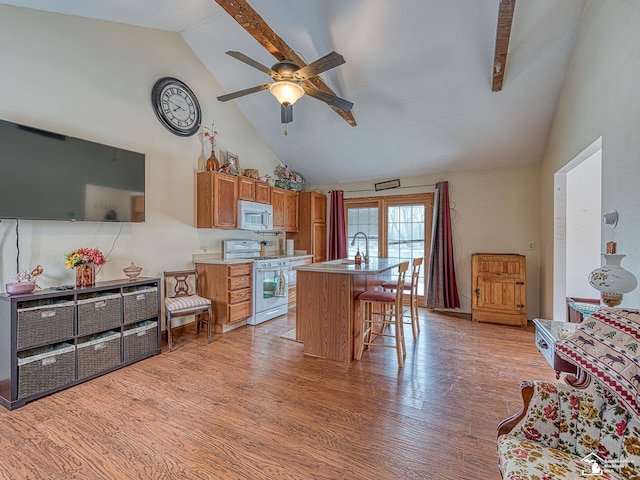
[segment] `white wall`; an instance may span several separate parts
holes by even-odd
[[[640,81],[640,2],[612,0],[597,0],[587,4],[576,40],[572,57],[554,119],[542,167],[541,188],[542,197],[541,306],[543,316],[551,315],[553,299],[553,276],[554,174],[597,139],[602,136],[602,212],[618,210],[620,218],[616,229],[602,228],[600,243],[602,253],[606,242],[615,240],[619,252],[627,255],[622,265],[638,276],[640,272],[640,216],[638,212],[638,183],[640,179],[640,99],[638,88]],[[640,306],[640,289],[624,296],[622,306],[636,307]]]
[[[224,92],[178,34],[0,5],[0,64],[2,68],[0,95],[0,118],[146,154],[146,224],[136,224],[43,222],[19,222],[20,270],[31,269],[40,263],[45,269],[39,283],[43,287],[74,283],[74,273],[64,268],[64,254],[81,246],[96,247],[109,254],[108,261],[98,276],[98,281],[123,278],[122,269],[132,261],[143,267],[142,276],[160,276],[162,271],[190,266],[191,256],[204,245],[212,251],[220,251],[222,238],[257,238],[254,233],[195,228],[195,174],[208,156],[198,135],[186,138],[175,136],[163,127],[156,118],[150,100],[151,87],[159,77],[174,76],[186,82],[196,94],[202,107],[204,126],[215,121],[220,151],[230,150],[239,156],[241,168],[258,168],[262,174],[271,174],[278,160],[232,103],[220,103],[215,98]],[[16,273],[16,221],[5,220],[0,223],[0,291]],[[1,158],[3,170],[12,166]],[[56,182],[64,182],[65,178],[52,178]]]
[[[454,253],[456,260],[456,275],[461,304],[460,312],[471,313],[471,254],[476,253],[515,253],[525,255],[527,260],[527,280],[528,318],[532,319],[539,315],[539,257],[537,245],[540,241],[539,193],[540,189],[538,164],[518,167],[475,171],[406,178],[401,178],[402,188],[381,192],[361,192],[347,193],[351,190],[373,189],[374,182],[315,186],[326,193],[333,188],[345,190],[345,198],[432,192],[439,181],[448,181],[452,206],[452,219],[454,235]],[[537,246],[534,250],[527,250],[531,241]]]
[[[600,266],[601,196],[601,150],[567,173],[566,232],[566,296],[581,298],[598,298],[598,292],[590,286],[588,279],[589,273]]]

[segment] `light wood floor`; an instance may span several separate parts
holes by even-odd
[[[535,348],[533,329],[481,324],[421,311],[422,332],[415,344],[406,326],[408,353],[404,369],[398,370],[394,349],[379,348],[364,352],[363,360],[346,365],[302,357],[302,345],[279,337],[296,325],[293,313],[255,327],[240,328],[207,344],[205,333],[196,338],[191,328],[177,334],[176,349],[134,365],[39,400],[11,412],[0,407],[0,479],[382,479],[490,480],[499,478],[496,457],[495,427],[499,421],[520,409],[519,382],[524,379],[555,379],[550,367]]]

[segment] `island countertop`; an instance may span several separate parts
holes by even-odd
[[[298,271],[303,271],[323,273],[332,273],[354,275],[378,275],[392,269],[397,268],[399,264],[407,260],[372,257],[366,265],[363,260],[362,265],[356,265],[353,259],[342,259],[308,264],[294,267]]]
[[[348,363],[354,360],[354,352],[357,352],[362,341],[362,322],[358,294],[368,290],[380,290],[383,281],[391,279],[399,264],[406,260],[397,259],[371,258],[368,264],[355,265],[353,260],[344,259],[303,265],[294,267],[297,275],[296,292],[296,339],[304,343],[304,355]]]

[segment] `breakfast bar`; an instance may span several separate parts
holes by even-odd
[[[361,341],[361,328],[358,295],[367,290],[379,289],[383,281],[391,279],[402,259],[371,258],[368,264],[355,265],[355,261],[346,259],[310,264],[296,267],[297,275],[296,338],[304,344],[304,356],[324,358],[347,363],[352,361]]]

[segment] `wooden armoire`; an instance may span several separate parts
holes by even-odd
[[[476,253],[472,255],[472,320],[477,321],[522,326],[527,326],[526,289],[526,256],[514,254]]]

